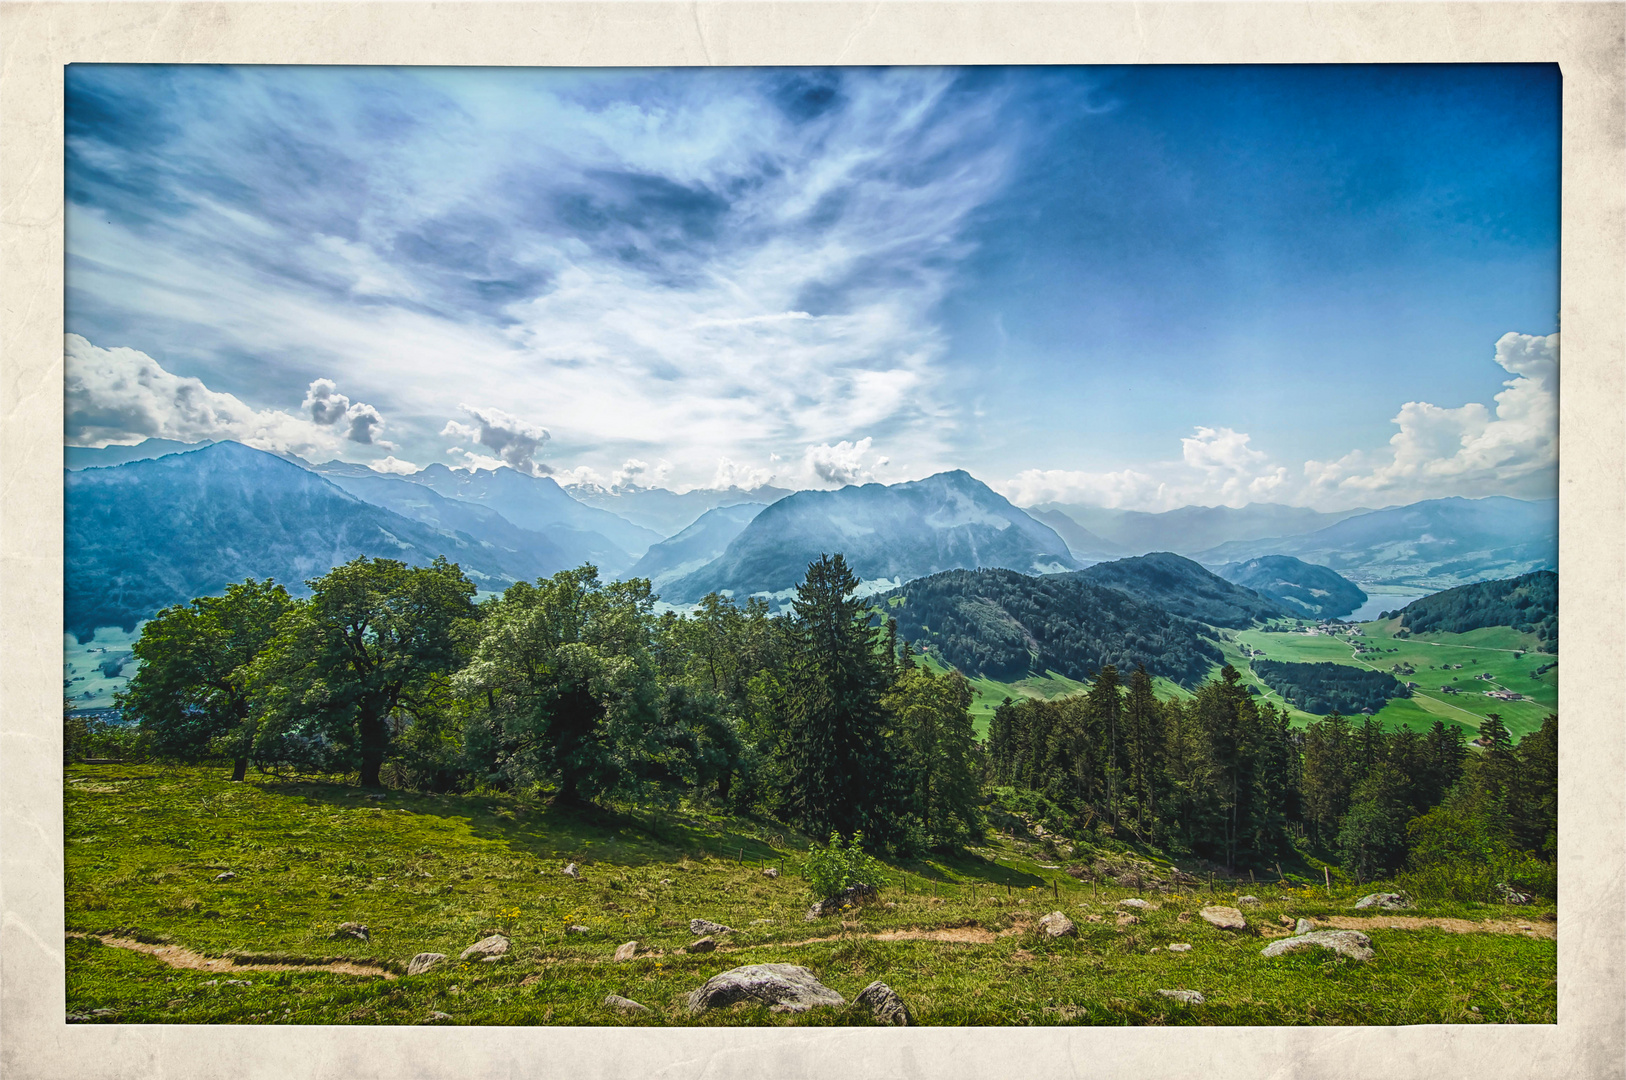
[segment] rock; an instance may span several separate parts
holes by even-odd
[[[1189,952],[1193,947],[1187,943],[1173,943],[1167,946],[1168,951],[1173,952]]]
[[[580,873],[575,863],[569,863],[562,871],[563,875],[579,880]]]
[[[412,957],[407,966],[407,975],[412,976],[424,973],[446,959],[445,954],[427,952],[423,952]]]
[[[1191,913],[1182,911],[1177,915],[1177,921],[1182,922],[1189,922],[1193,920],[1193,917]]]
[[[427,1024],[447,1021],[452,1019],[451,1015],[438,1011],[433,1011],[419,1023],[423,1024]]]
[[[1399,910],[1408,908],[1412,905],[1399,894],[1395,893],[1377,893],[1365,896],[1356,902],[1355,909],[1360,910],[1376,907],[1388,910]]]
[[[1297,920],[1294,929],[1294,934],[1299,935],[1315,932],[1315,926],[1312,920],[1305,918],[1301,918]]]
[[[363,797],[369,800],[382,800],[386,798],[386,794],[369,794]]]
[[[1167,997],[1188,1005],[1203,1005],[1206,999],[1202,993],[1195,991],[1180,989],[1159,989],[1158,994]]]
[[[779,870],[774,867],[767,867],[762,870],[762,876],[769,878],[777,878],[780,874]]]
[[[1201,918],[1217,928],[1228,930],[1240,930],[1245,929],[1247,924],[1241,912],[1234,907],[1222,906],[1208,906],[1201,909],[1199,913]]]
[[[652,1012],[647,1006],[627,998],[610,993],[603,1001],[604,1007],[628,1014],[647,1014]]]
[[[855,906],[864,902],[878,898],[878,891],[874,886],[862,883],[849,886],[836,895],[814,904],[809,909],[810,921],[839,911],[845,907]]]
[[[1089,913],[1085,916],[1087,921],[1094,923],[1100,923],[1104,921],[1101,915],[1094,913]]]
[[[499,957],[507,953],[510,946],[510,940],[501,934],[494,934],[480,940],[466,948],[460,955],[460,959],[467,960],[473,957]]]
[[[1117,906],[1131,908],[1139,910],[1156,910],[1156,905],[1139,898],[1129,898],[1119,902]]]
[[[685,951],[694,954],[706,953],[714,951],[718,945],[714,937],[707,936],[699,939],[691,943],[686,947]]]
[[[1291,928],[1296,924],[1292,916],[1284,914],[1279,917],[1280,924],[1286,927]]]
[[[725,925],[698,918],[690,919],[689,928],[691,933],[697,936],[707,936],[732,933],[733,929]]]
[[[1260,899],[1251,895],[1246,895],[1238,898],[1238,904],[1251,904],[1256,905],[1261,903]]]
[[[213,881],[226,881],[235,880],[237,876],[234,872],[227,870],[215,876]]]
[[[1141,923],[1142,919],[1138,916],[1123,912],[1117,914],[1117,924],[1120,926],[1137,925]]]
[[[571,924],[565,928],[565,932],[569,934],[584,935],[592,933],[591,928],[578,924]]]
[[[1077,928],[1073,921],[1060,911],[1054,911],[1040,918],[1037,926],[1049,937],[1077,936]]]
[[[639,944],[636,940],[625,943],[618,947],[614,954],[614,961],[623,961],[633,958],[638,952]]]
[[[870,1008],[875,1017],[885,1023],[897,1026],[915,1026],[915,1021],[901,998],[886,984],[878,980],[865,987],[855,999],[855,1004]]]
[[[1359,961],[1369,961],[1373,956],[1370,940],[1363,932],[1349,930],[1316,931],[1274,941],[1263,949],[1261,956],[1276,957],[1291,952],[1314,948],[1325,948]]]
[[[330,939],[350,938],[365,941],[370,941],[370,934],[367,926],[359,923],[348,922],[339,925],[329,936]]]
[[[227,979],[222,981],[222,985],[227,986],[252,986],[251,981],[238,979]]]
[[[659,883],[663,886],[671,886],[672,882],[671,879],[661,879]]]
[[[846,1003],[840,994],[819,982],[810,970],[796,965],[770,963],[741,966],[718,974],[688,995],[687,1008],[693,1014],[743,1001],[768,1006],[775,1012],[803,1012],[816,1007],[843,1007]]]

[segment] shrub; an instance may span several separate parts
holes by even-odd
[[[803,874],[816,898],[822,900],[837,896],[852,885],[878,886],[883,880],[881,865],[863,849],[863,832],[855,832],[844,847],[839,833],[833,831],[826,846],[815,845],[810,849],[804,867]]]

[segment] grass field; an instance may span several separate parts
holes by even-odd
[[[1533,670],[1557,660],[1556,655],[1534,652],[1535,638],[1505,627],[1487,628],[1464,634],[1435,634],[1424,637],[1397,638],[1399,619],[1360,624],[1358,637],[1239,631],[1223,646],[1228,660],[1259,687],[1262,697],[1279,705],[1285,702],[1253,674],[1242,646],[1273,660],[1309,663],[1332,661],[1393,673],[1401,681],[1419,683],[1411,698],[1394,698],[1376,714],[1388,727],[1428,728],[1437,718],[1475,732],[1488,713],[1497,713],[1516,740],[1540,727],[1542,719],[1557,710],[1557,667],[1532,679]],[[1487,691],[1505,689],[1521,694],[1526,700],[1506,701],[1485,696]],[[1302,725],[1316,718],[1293,709],[1294,719]],[[1396,665],[1413,667],[1414,675],[1392,672]],[[1460,688],[1456,695],[1440,691],[1444,684]],[[1373,651],[1357,654],[1353,642]],[[1487,673],[1490,680],[1475,677]]]
[[[1007,837],[959,856],[891,866],[880,902],[839,917],[804,921],[810,894],[796,873],[801,842],[749,822],[693,815],[567,814],[503,795],[432,796],[390,792],[378,800],[343,784],[258,777],[234,786],[221,769],[75,765],[66,769],[67,1011],[92,1021],[135,1023],[413,1024],[442,1013],[449,1024],[870,1024],[862,1009],[835,1009],[788,1017],[742,1006],[691,1017],[680,1000],[712,974],[746,963],[783,962],[805,965],[849,1000],[874,978],[888,982],[923,1024],[1245,1024],[1554,1023],[1556,946],[1540,907],[1449,905],[1406,913],[1424,919],[1452,918],[1470,930],[1369,928],[1376,956],[1369,964],[1305,952],[1267,960],[1259,952],[1281,917],[1351,916],[1353,900],[1377,885],[1241,882],[1160,894],[1075,882],[1037,844]],[[1209,902],[1234,903],[1238,891],[1259,896],[1243,934],[1179,918]],[[497,964],[459,962],[461,949],[496,929],[508,932],[514,948]],[[714,954],[686,954],[693,916],[737,927]],[[1079,923],[1079,937],[1050,940],[1033,931],[1035,917],[1058,907]],[[1117,925],[1112,905],[1133,894],[1161,904],[1135,925]],[[418,977],[401,974],[405,960],[422,951],[445,952],[451,960]],[[646,1003],[652,1013],[627,1019],[600,1006],[610,992]],[[1197,989],[1208,1003],[1189,1007],[1159,995],[1159,989]],[[366,923],[371,941],[330,938],[340,922]],[[103,938],[165,949],[178,966]],[[378,968],[357,975],[323,969],[337,959]],[[636,939],[643,953],[615,963],[616,946]],[[580,866],[579,881],[559,872],[568,861]],[[1191,952],[1164,951],[1169,942],[1190,943]]]

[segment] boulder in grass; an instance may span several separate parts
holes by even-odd
[[[1073,921],[1063,913],[1059,911],[1054,911],[1041,918],[1038,922],[1039,929],[1048,936],[1054,938],[1077,935],[1077,928]]]
[[[635,940],[623,944],[618,947],[614,955],[614,961],[624,961],[632,958],[638,953],[639,943]]]
[[[647,1006],[627,998],[610,993],[603,1001],[604,1007],[627,1014],[647,1014],[652,1012]]]
[[[1247,926],[1245,918],[1237,908],[1226,906],[1208,906],[1201,909],[1199,913],[1202,919],[1219,929],[1230,930],[1244,930]]]
[[[509,939],[501,934],[493,934],[470,945],[460,955],[460,959],[465,960],[476,958],[483,960],[490,958],[494,959],[500,957],[508,952],[510,945]]]
[[[1239,897],[1237,901],[1239,905],[1245,904],[1256,905],[1262,903],[1258,897],[1250,895]]]
[[[570,924],[565,929],[566,934],[583,935],[592,934],[591,928],[578,924]]]
[[[562,873],[566,876],[579,880],[580,873],[575,863],[570,863],[563,869]]]
[[[689,928],[692,934],[698,936],[709,936],[732,933],[732,928],[722,924],[699,918],[692,918],[689,924]]]
[[[1355,903],[1355,907],[1358,911],[1375,907],[1386,910],[1401,910],[1411,907],[1410,903],[1401,895],[1396,893],[1375,893],[1363,897]]]
[[[214,876],[213,880],[218,882],[235,880],[237,876],[234,872],[228,870]]]
[[[874,886],[862,882],[849,886],[837,894],[814,904],[810,907],[808,915],[810,921],[836,913],[845,908],[858,906],[866,902],[878,899],[879,890]]]
[[[1129,898],[1119,902],[1117,906],[1122,907],[1140,910],[1155,910],[1157,906],[1143,899],[1137,898]]]
[[[349,938],[364,941],[370,941],[370,935],[367,925],[351,922],[341,924],[329,935],[330,939],[338,939]]]
[[[1167,946],[1168,951],[1180,953],[1191,951],[1192,947],[1189,943],[1172,943]]]
[[[743,1002],[767,1006],[772,1012],[801,1013],[817,1007],[843,1008],[846,1003],[840,994],[821,983],[809,969],[796,965],[769,963],[742,966],[717,974],[687,996],[687,1009],[694,1014]]]
[[[1374,955],[1369,938],[1362,932],[1350,930],[1322,930],[1279,939],[1266,946],[1262,951],[1264,958],[1277,957],[1290,952],[1314,949],[1327,949],[1359,961],[1370,961]]]
[[[717,943],[715,938],[708,936],[699,939],[686,946],[685,951],[692,954],[700,954],[712,952],[716,949]]]
[[[780,875],[780,871],[774,867],[767,867],[762,870],[762,876],[770,878],[776,878]]]
[[[1315,925],[1313,921],[1306,918],[1299,918],[1295,924],[1294,933],[1300,935],[1315,932]]]
[[[885,1023],[897,1026],[915,1026],[914,1018],[899,995],[883,982],[877,980],[865,987],[855,999],[855,1004],[869,1008],[875,1017]]]
[[[1119,912],[1117,915],[1117,925],[1122,926],[1138,925],[1143,921],[1140,917],[1126,912]]]
[[[429,1024],[442,1022],[451,1020],[452,1018],[449,1014],[438,1011],[432,1011],[419,1024]]]
[[[1161,989],[1157,992],[1161,995],[1188,1005],[1201,1005],[1205,1003],[1205,996],[1197,991],[1181,989]]]
[[[445,954],[427,952],[423,952],[412,957],[407,966],[407,975],[415,976],[428,971],[446,959]]]

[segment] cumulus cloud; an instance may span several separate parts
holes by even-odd
[[[1496,493],[1529,498],[1550,497],[1556,492],[1558,337],[1507,333],[1496,342],[1494,359],[1510,376],[1491,408],[1477,401],[1451,407],[1416,401],[1405,402],[1391,421],[1397,429],[1384,451],[1354,450],[1332,461],[1309,460],[1297,469],[1272,461],[1267,453],[1252,446],[1250,435],[1225,427],[1199,427],[1181,442],[1181,459],[1110,472],[1027,469],[1003,487],[1019,506],[1055,501],[1154,511],[1195,504],[1239,506],[1249,502],[1278,502],[1329,508],[1409,502],[1456,495],[1473,497]]]
[[[736,487],[745,490],[752,490],[772,483],[776,475],[771,469],[751,467],[734,461],[726,457],[718,459],[717,468],[709,485],[711,490],[722,490]]]
[[[875,470],[888,464],[887,457],[878,457],[867,463],[865,459],[872,447],[873,437],[865,437],[855,442],[841,441],[832,445],[826,444],[807,447],[804,453],[804,467],[813,479],[827,484],[841,486],[873,482],[877,479]]]
[[[495,452],[496,457],[476,455],[460,448],[452,448],[463,456],[466,468],[496,468],[506,465],[524,474],[540,476],[550,474],[553,469],[535,460],[535,455],[552,436],[547,429],[521,419],[499,409],[460,404],[459,408],[475,422],[471,425],[452,420],[442,430],[441,435],[477,443]]]
[[[172,374],[146,353],[130,348],[100,348],[78,334],[67,334],[65,341],[65,442],[77,446],[131,444],[153,437],[179,441],[234,440],[259,449],[330,459],[344,448],[341,440],[328,425],[275,409],[256,410],[233,395],[211,390],[198,378]]]
[[[372,405],[351,401],[346,395],[339,393],[335,381],[320,377],[310,383],[301,408],[315,424],[323,426],[343,426],[344,436],[348,441],[365,445],[376,444],[389,449],[393,445],[376,438],[384,426],[383,416]]]

